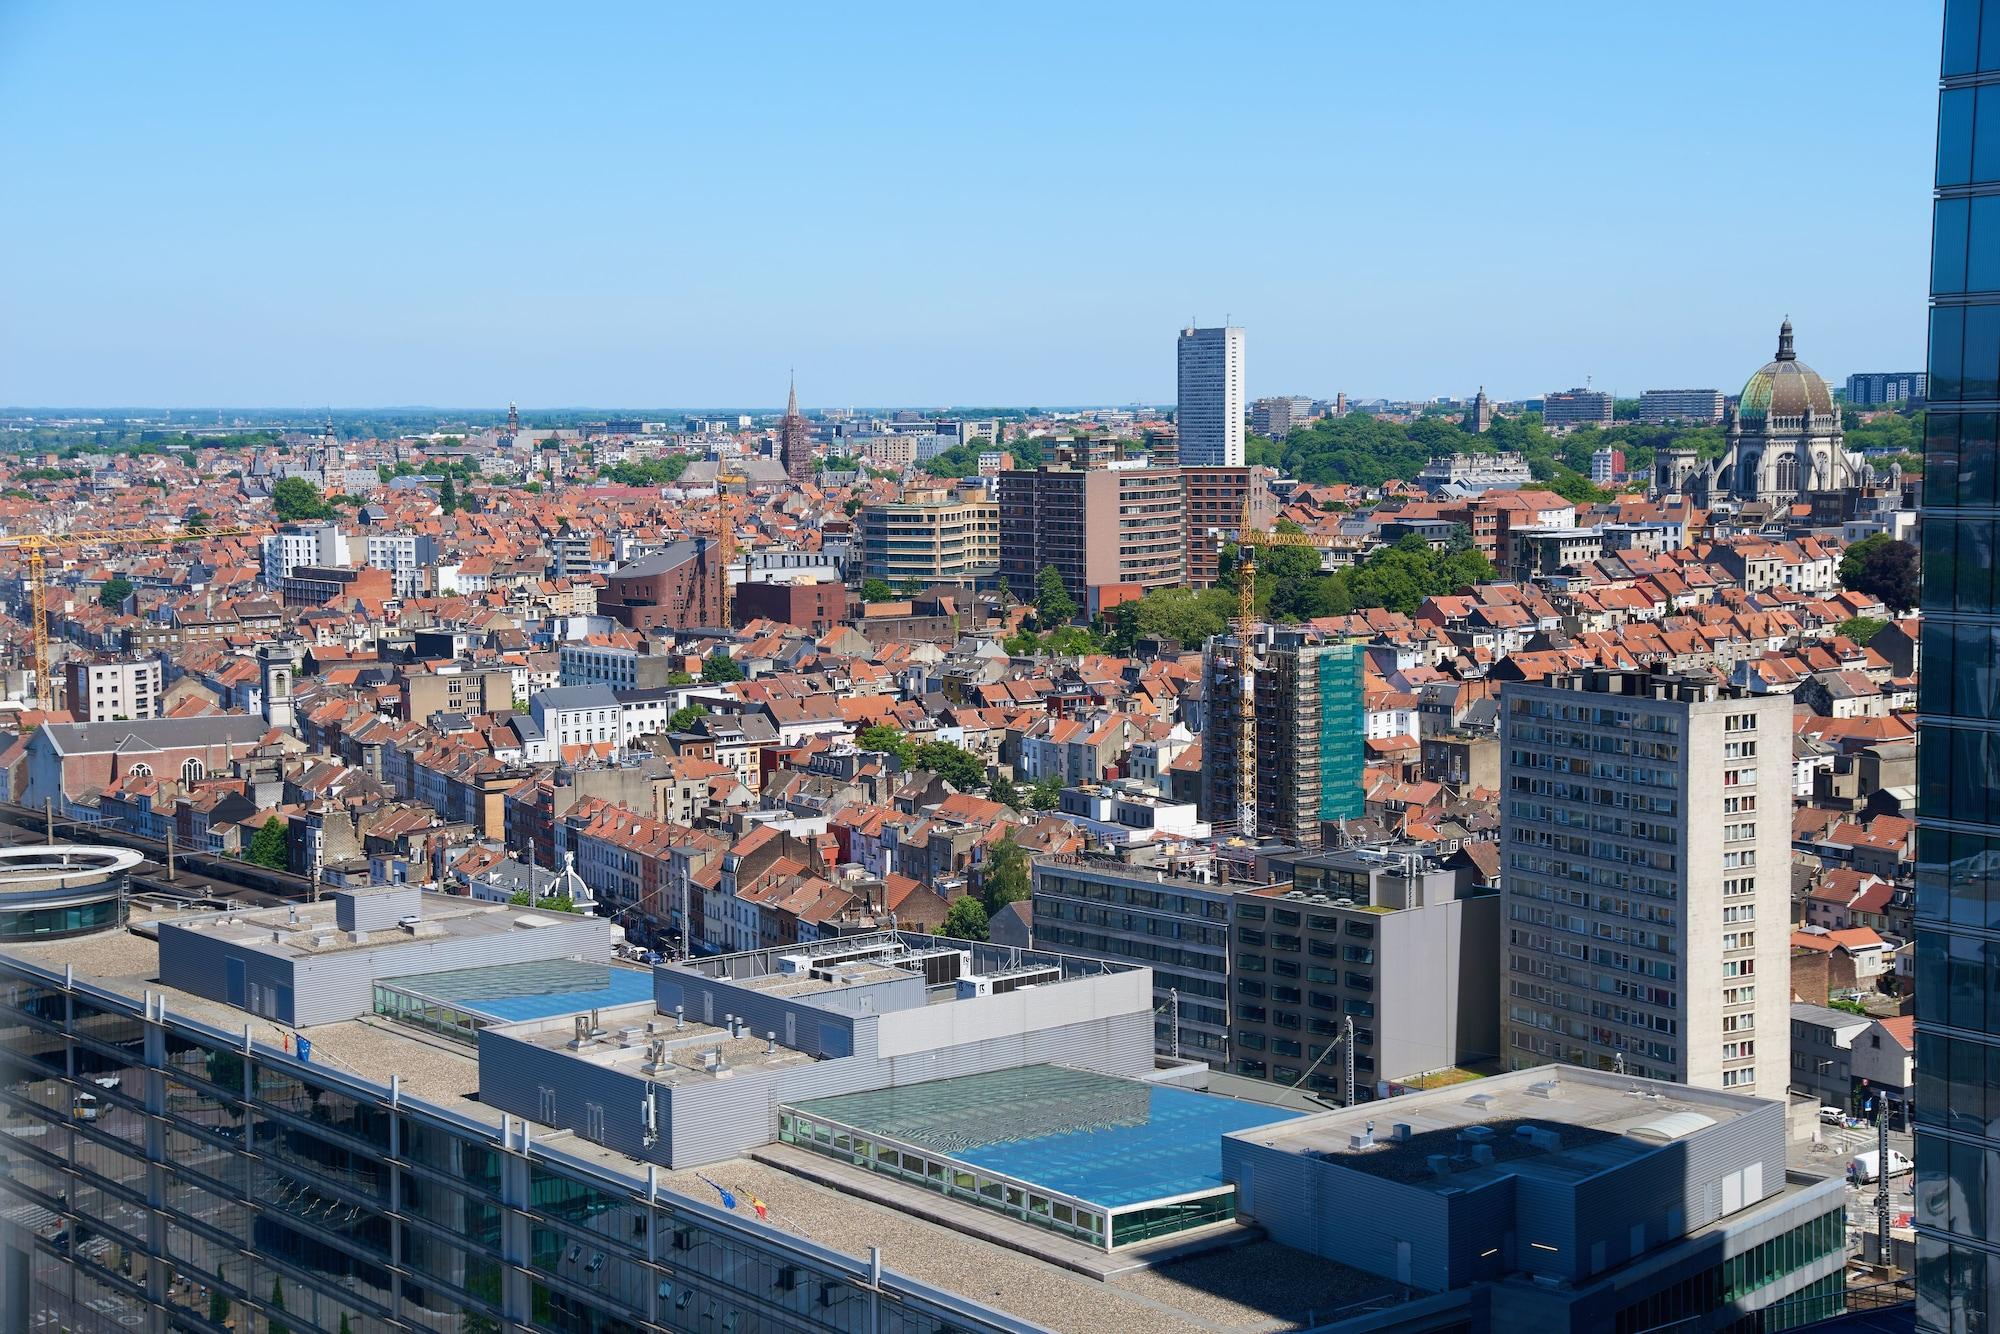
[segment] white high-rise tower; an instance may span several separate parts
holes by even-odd
[[[1182,466],[1237,467],[1244,465],[1245,391],[1244,366],[1245,331],[1240,327],[1202,328],[1186,327],[1180,333],[1178,340],[1178,461]]]

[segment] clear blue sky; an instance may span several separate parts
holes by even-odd
[[[1740,386],[1792,316],[1802,357],[1828,375],[1921,365],[1939,3],[1417,3],[1191,4],[42,4],[0,3],[0,404],[689,406],[778,404],[793,364],[805,406],[1169,401],[1175,330],[1190,317],[1247,326],[1250,393],[1524,396],[1594,378],[1601,388]]]

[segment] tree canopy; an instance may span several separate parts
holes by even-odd
[[[855,744],[861,750],[879,752],[896,756],[904,769],[914,768],[917,763],[918,749],[903,732],[889,724],[875,723],[862,728],[856,733]]]
[[[942,934],[946,937],[984,943],[988,938],[990,916],[977,898],[967,895],[952,902],[942,927]]]
[[[257,830],[245,855],[245,859],[255,864],[273,869],[282,870],[288,866],[288,843],[286,820],[273,814]]]
[[[615,463],[603,471],[603,476],[618,484],[639,487],[663,486],[676,482],[681,478],[690,460],[687,455],[675,454],[655,459]]]
[[[703,661],[702,677],[703,683],[718,684],[744,680],[744,671],[727,652],[718,650]]]
[[[1044,565],[1037,577],[1035,604],[1038,620],[1042,625],[1051,627],[1064,625],[1074,620],[1080,609],[1066,587],[1060,574],[1053,565]]]
[[[1015,842],[1011,830],[993,847],[984,879],[984,905],[989,916],[1007,904],[1031,898],[1032,886],[1026,854]]]
[[[1887,621],[1880,618],[1858,615],[1842,621],[1835,628],[1835,633],[1851,640],[1861,646],[1866,647],[1870,641],[1888,625]]]
[[[1852,545],[1844,552],[1839,569],[1840,582],[1848,589],[1878,598],[1892,611],[1901,614],[1916,606],[1921,592],[1918,550],[1913,544],[1878,533]]]
[[[897,597],[894,587],[887,581],[877,577],[871,577],[863,580],[860,589],[860,596],[864,602],[871,603],[894,601]]]
[[[934,773],[962,792],[971,791],[986,785],[986,767],[976,754],[954,743],[934,739],[917,746],[915,758],[917,766]]]
[[[112,576],[99,588],[98,599],[103,607],[113,610],[120,608],[133,591],[134,586],[130,580],[121,574]]]
[[[278,519],[285,521],[297,521],[329,518],[334,511],[323,501],[319,488],[304,477],[285,477],[276,483],[272,492],[273,508]]]
[[[668,719],[668,732],[681,733],[689,731],[700,718],[707,716],[708,710],[703,704],[696,703],[685,706],[675,711]]]

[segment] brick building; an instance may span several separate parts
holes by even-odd
[[[720,628],[723,570],[718,546],[707,537],[674,542],[659,552],[630,563],[609,575],[598,606],[601,612],[634,630]]]
[[[767,619],[808,629],[815,634],[823,634],[841,623],[846,614],[848,590],[838,581],[800,582],[745,583],[737,588],[733,601],[733,614],[738,625],[757,619]]]

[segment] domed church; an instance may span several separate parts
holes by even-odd
[[[1781,324],[1776,357],[1753,374],[1725,416],[1727,448],[1722,457],[1702,466],[1690,450],[1661,450],[1657,480],[1662,491],[1690,492],[1700,504],[1764,502],[1775,507],[1808,501],[1814,493],[1842,491],[1867,479],[1870,472],[1859,456],[1845,450],[1839,408],[1825,379],[1796,357],[1792,325],[1788,319]]]

